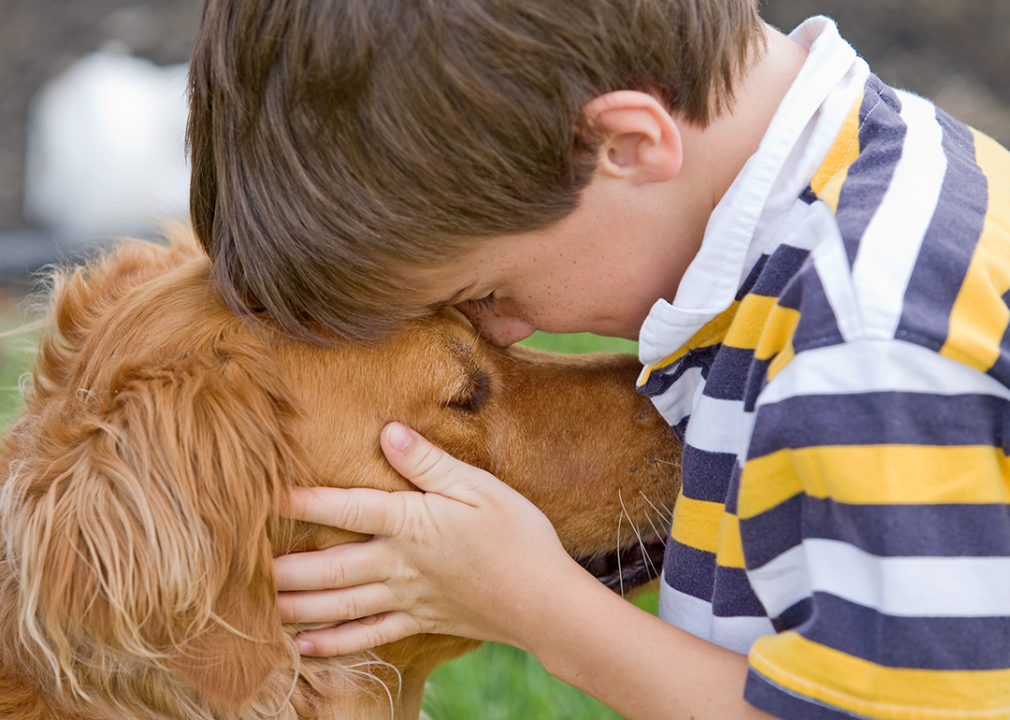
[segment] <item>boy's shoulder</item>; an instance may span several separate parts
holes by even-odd
[[[1010,344],[1006,338],[1010,281],[1010,152],[921,97],[889,88],[872,75],[827,158],[804,195],[807,202],[824,204],[833,214],[837,237],[825,239],[812,251],[810,261],[783,293],[781,304],[818,316],[818,322],[798,327],[793,342],[797,349],[828,343],[825,323],[834,324],[836,341],[897,339],[921,345],[974,368],[997,375],[1003,384],[1010,385]]]

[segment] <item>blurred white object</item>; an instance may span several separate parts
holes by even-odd
[[[25,215],[70,243],[126,234],[150,234],[165,218],[186,216],[188,209],[189,166],[183,146],[187,112],[186,89],[186,65],[162,67],[130,55],[125,49],[107,48],[83,58],[46,85],[34,99],[29,118],[25,181]]]

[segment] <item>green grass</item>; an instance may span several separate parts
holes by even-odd
[[[616,352],[638,354],[638,342],[615,338],[606,338],[587,333],[566,334],[562,335],[536,332],[529,338],[519,343],[542,349],[565,353]]]
[[[30,369],[33,358],[33,346],[35,335],[28,333],[9,337],[0,337],[0,434],[20,408],[21,394],[19,387],[20,377]],[[0,333],[19,327],[21,320],[15,310],[0,306]]]
[[[424,700],[424,709],[433,720],[619,720],[620,716],[597,701],[548,674],[536,659],[517,649],[502,645],[487,643],[478,650],[442,666],[431,676]],[[20,405],[19,377],[29,369],[32,357],[30,348],[33,335],[0,338],[0,433],[6,427]],[[555,335],[537,333],[523,343],[539,348],[560,352],[578,353],[599,351],[637,353],[636,342],[600,338],[589,334]],[[0,332],[17,326],[17,316],[10,311],[0,314]],[[635,603],[654,613],[657,600],[656,593],[646,593]]]
[[[522,651],[505,645],[486,643],[477,650],[439,667],[429,679],[422,707],[432,720],[604,720],[620,720],[622,716],[591,697],[550,675],[535,658]],[[659,596],[655,591],[642,594],[634,603],[655,615]]]

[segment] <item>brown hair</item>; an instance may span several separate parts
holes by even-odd
[[[481,239],[526,232],[550,225],[572,212],[596,165],[592,136],[582,124],[582,108],[592,97],[617,89],[648,90],[689,121],[704,126],[732,101],[733,81],[764,41],[754,0],[207,0],[191,63],[188,141],[192,155],[191,213],[196,233],[214,261],[216,282],[234,310],[267,312],[291,334],[314,341],[319,326],[357,340],[376,337],[429,310],[412,293],[415,269],[437,267]]]

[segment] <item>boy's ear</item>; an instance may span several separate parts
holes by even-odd
[[[679,173],[683,162],[683,148],[681,134],[677,122],[666,108],[650,94],[638,91],[620,90],[598,96],[584,107],[585,120],[600,138],[598,169],[611,177],[624,178],[643,183],[670,180]]]

